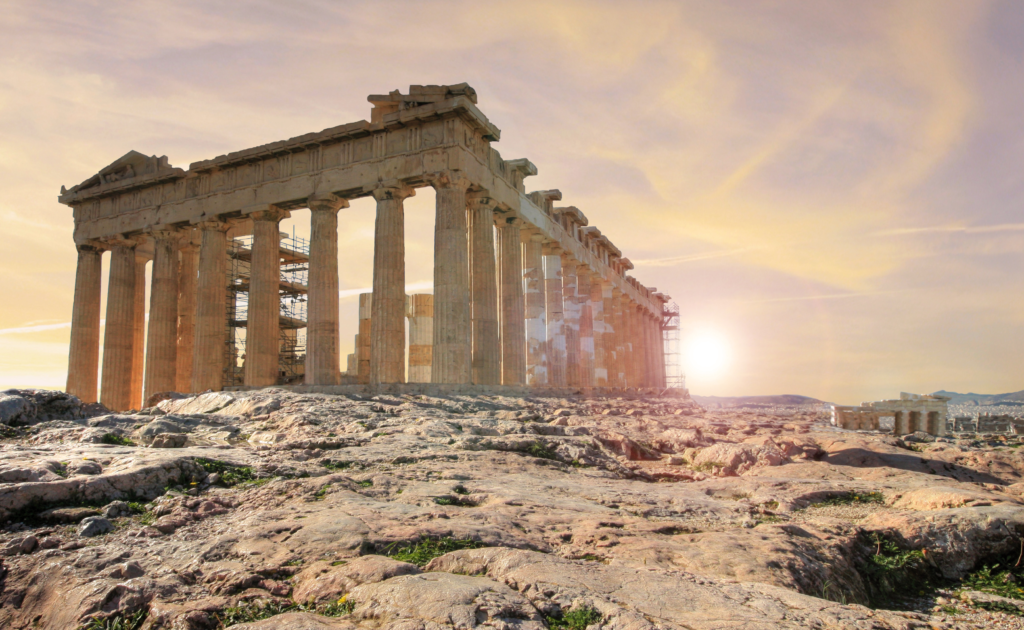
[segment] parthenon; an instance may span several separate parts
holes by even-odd
[[[402,383],[407,379],[405,317],[415,324],[408,365],[410,381],[428,376],[433,384],[560,388],[591,392],[629,388],[664,388],[666,380],[661,324],[667,297],[626,274],[634,265],[578,208],[557,206],[563,194],[557,190],[526,192],[524,180],[538,171],[528,159],[504,160],[493,146],[501,133],[477,107],[477,93],[469,85],[411,86],[408,94],[370,95],[371,118],[190,164],[188,171],[170,166],[167,159],[131,151],[79,185],[61,191],[59,201],[73,208],[78,257],[66,391],[118,411],[138,408],[154,393],[216,391],[232,385],[235,356],[229,327],[237,319],[231,291],[246,291],[245,349],[241,380],[245,388],[278,385],[282,330],[282,295],[301,293],[307,301],[305,325],[304,386],[328,388],[340,385],[338,236],[340,211],[353,199],[372,196],[376,202],[372,289],[361,346],[368,348],[367,386]],[[426,185],[435,189],[433,296],[405,296],[404,200]],[[283,246],[278,223],[302,207],[311,210],[308,255]],[[100,388],[101,256],[110,253]],[[247,275],[242,288],[230,285],[229,266],[243,236]],[[282,280],[282,264],[299,255],[309,268],[304,282]],[[145,335],[145,265],[152,260],[148,331]]]

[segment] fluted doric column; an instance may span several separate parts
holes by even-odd
[[[633,339],[634,331],[633,310],[631,301],[626,295],[621,296],[622,312],[622,342],[624,357],[623,367],[624,377],[624,381],[627,387],[635,387],[637,382],[636,357],[634,338]]]
[[[131,409],[140,409],[144,407],[143,389],[145,356],[145,339],[146,319],[145,315],[146,291],[146,265],[149,259],[139,253],[137,248],[136,253],[133,323],[131,397]],[[140,244],[145,237],[139,236],[135,240]]]
[[[178,313],[176,363],[176,380],[175,391],[185,393],[191,391],[195,341],[196,299],[199,247],[192,243],[192,229],[189,229],[179,248],[178,289]]]
[[[208,390],[217,391],[222,389],[226,354],[225,338],[227,327],[226,231],[230,228],[228,224],[220,221],[208,221],[197,224],[201,234],[198,275],[197,279],[195,337],[191,391],[197,394]]]
[[[374,243],[370,373],[370,384],[393,383],[405,383],[405,280],[404,199],[416,193],[412,188],[396,186],[380,186],[372,192],[377,202]]]
[[[469,236],[469,252],[471,299],[472,354],[472,383],[477,384],[501,384],[501,350],[498,325],[498,297],[494,239],[494,216],[495,202],[484,191],[467,194],[467,212]]]
[[[271,207],[250,215],[253,221],[253,234],[247,327],[246,332],[245,385],[252,387],[266,387],[276,384],[279,371],[280,336],[280,240],[279,221],[288,216],[286,211]]]
[[[526,348],[526,385],[545,386],[549,383],[546,354],[547,343],[542,238],[535,230],[524,229],[522,233],[523,237],[523,258],[522,262],[524,290]]]
[[[310,257],[308,279],[307,331],[304,383],[308,385],[336,385],[340,383],[339,340],[338,211],[349,206],[348,201],[331,195],[317,197],[311,197],[307,202],[311,216]]]
[[[125,411],[131,408],[131,389],[133,354],[136,268],[135,241],[127,240],[110,240],[109,244],[111,251],[104,336],[104,346],[100,403],[113,411]]]
[[[609,387],[609,369],[610,355],[608,345],[608,327],[606,321],[609,315],[605,310],[604,294],[605,290],[605,284],[599,275],[591,278],[590,304],[592,316],[592,325],[594,345],[594,387]]]
[[[582,265],[577,268],[577,298],[579,306],[579,341],[580,387],[590,388],[595,386],[595,355],[594,328],[592,303],[591,272],[586,266]]]
[[[562,296],[562,282],[561,259],[559,253],[544,254],[544,277],[547,344],[547,353],[549,376],[549,385],[555,387],[566,387],[566,341],[564,329],[564,308]]]
[[[615,387],[625,387],[625,377],[623,325],[621,293],[619,289],[612,287],[610,302],[611,324],[610,342],[609,346],[612,350],[612,357],[609,376],[610,384]]]
[[[408,296],[407,304],[407,315],[409,319],[409,337],[408,382],[413,383],[431,383],[432,346],[433,340],[433,294],[416,294]]]
[[[646,367],[647,355],[643,316],[640,306],[632,303],[631,308],[633,349],[636,374],[635,386],[640,387],[647,387],[647,371]]]
[[[471,336],[469,306],[470,297],[466,208],[466,192],[470,182],[458,171],[446,171],[429,178],[436,192],[436,204],[434,254],[434,338],[431,376],[434,383],[469,383],[471,378]]]
[[[648,385],[651,387],[658,387],[657,344],[657,323],[655,318],[649,311],[645,316],[647,339],[648,373]]]
[[[502,385],[524,385],[526,376],[526,346],[522,264],[522,245],[520,235],[522,220],[515,218],[503,218],[498,220],[498,251],[500,279],[499,286]]]
[[[154,256],[151,277],[150,303],[146,355],[146,368],[143,398],[147,401],[154,393],[174,391],[176,383],[176,371],[178,300],[178,265],[176,248],[178,233],[168,230],[161,230],[150,233],[154,241]]]
[[[562,292],[564,319],[564,330],[566,362],[566,386],[577,388],[582,386],[580,352],[580,319],[582,306],[577,291],[577,262],[563,252],[562,259]]]
[[[77,245],[78,256],[72,318],[66,391],[86,403],[97,403],[100,335],[100,303],[103,247],[98,242]]]

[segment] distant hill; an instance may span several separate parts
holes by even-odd
[[[960,404],[996,405],[1006,403],[1024,402],[1024,390],[1011,393],[988,395],[973,393],[960,393],[941,390],[932,394],[950,397],[950,403]]]
[[[775,405],[779,406],[810,405],[823,404],[823,401],[809,397],[796,395],[751,396],[733,397],[721,397],[692,395],[693,399],[703,406],[741,407],[751,405]]]

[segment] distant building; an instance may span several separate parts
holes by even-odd
[[[921,431],[938,436],[946,435],[949,397],[934,395],[913,394],[901,392],[900,399],[863,403],[860,407],[832,405],[832,424],[840,428],[855,430],[881,430],[881,418],[893,418],[893,434],[902,435]]]

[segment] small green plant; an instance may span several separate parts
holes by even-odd
[[[135,446],[136,444],[129,439],[114,433],[107,433],[102,436],[101,441],[103,444],[123,446]]]
[[[313,496],[315,501],[319,501],[324,499],[327,493],[328,489],[328,485],[325,485],[316,491]]]
[[[581,559],[592,562],[602,562],[603,558],[597,555],[593,554],[584,554]]]
[[[223,627],[229,627],[233,625],[258,621],[265,619],[293,610],[297,606],[270,601],[268,602],[251,601],[249,602],[241,602],[236,606],[224,608],[218,616],[219,621]]]
[[[320,462],[321,466],[330,470],[344,470],[350,468],[354,463],[350,461],[337,461],[329,460]]]
[[[131,614],[120,613],[113,616],[100,619],[93,619],[85,628],[85,630],[136,630],[142,626],[146,619],[148,611],[144,609]]]
[[[392,543],[383,550],[383,554],[396,560],[413,564],[422,567],[435,558],[450,552],[465,549],[473,549],[482,547],[485,545],[471,539],[458,539],[451,537],[435,538],[425,537],[414,543]]]
[[[1024,600],[1024,590],[1018,582],[1018,577],[1009,570],[998,571],[999,565],[985,566],[964,578],[961,585],[966,589],[988,593],[1008,598]]]
[[[929,587],[929,577],[926,571],[924,554],[921,550],[903,549],[894,541],[877,532],[869,535],[871,553],[865,562],[860,563],[861,572],[868,582],[870,599],[874,606],[889,604],[895,595],[921,591],[923,587]]]
[[[362,487],[372,487],[373,483],[372,479],[368,479],[366,480],[358,481],[357,484]]]
[[[591,607],[586,606],[582,606],[564,613],[559,616],[546,616],[546,621],[550,630],[585,630],[588,626],[600,623],[604,620],[600,612]]]
[[[820,507],[835,506],[857,504],[884,504],[884,495],[879,492],[868,492],[864,493],[852,492],[849,492],[829,497],[815,504]]]
[[[231,487],[243,483],[260,481],[252,467],[248,466],[241,466],[218,460],[213,460],[205,458],[195,458],[194,462],[201,467],[209,474],[219,474],[219,484],[226,487]],[[270,478],[266,478],[262,483],[267,483]],[[262,485],[258,483],[255,485]]]
[[[451,490],[456,494],[463,495],[467,495],[471,493],[463,485],[459,485]]]
[[[534,457],[552,460],[557,460],[557,454],[542,444],[538,443],[532,443],[523,451]]]
[[[477,504],[473,501],[462,497],[443,496],[439,497],[435,497],[434,502],[439,505],[447,506],[466,507],[476,507]]]
[[[709,461],[697,465],[692,468],[695,472],[711,472],[715,468],[724,468],[725,466],[723,463],[715,461]]]

